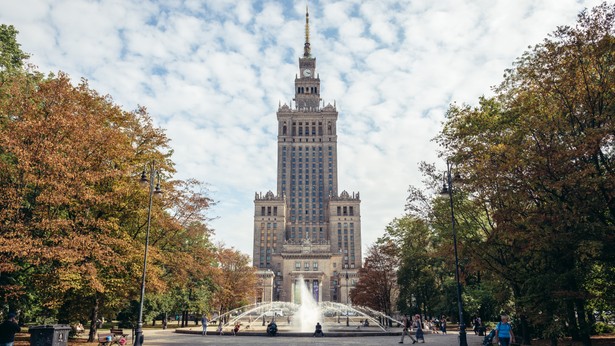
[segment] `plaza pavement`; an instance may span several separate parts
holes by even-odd
[[[156,329],[144,329],[144,346],[180,345],[186,346],[203,345],[291,345],[295,346],[332,345],[353,345],[370,346],[399,345],[400,336],[372,336],[356,337],[352,336],[344,337],[315,338],[311,337],[292,337],[278,336],[274,337],[260,336],[254,336],[210,335],[204,336],[196,334],[188,334],[176,333],[171,329],[164,330]],[[453,346],[458,345],[458,334],[454,331],[447,334],[425,334],[425,345],[432,346]],[[469,346],[480,346],[484,337],[475,335],[471,331],[467,336]],[[412,341],[406,336],[403,344],[412,344]]]

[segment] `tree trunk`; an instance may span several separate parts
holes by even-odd
[[[568,329],[573,341],[579,341],[581,340],[578,327],[576,313],[573,300],[568,299],[566,302],[566,312],[568,323]]]
[[[87,341],[90,342],[94,342],[97,330],[98,311],[99,307],[99,301],[98,296],[95,292],[94,303],[91,311],[90,318],[90,327],[88,339]]]
[[[579,325],[580,339],[584,346],[591,346],[590,331],[589,325],[586,319],[585,302],[583,299],[575,299],[575,303],[577,310],[578,319]]]
[[[65,299],[60,308],[57,315],[58,317],[58,323],[61,324],[68,324],[70,323],[69,312],[68,313],[69,308],[68,305],[69,305],[68,301],[70,300],[66,299]]]
[[[524,345],[531,345],[531,335],[529,325],[526,314],[521,313],[520,321],[521,327],[521,337],[520,339]],[[521,287],[516,284],[512,284],[513,295],[515,302],[520,301],[519,297],[521,296]],[[524,310],[522,306],[515,303],[515,309],[519,312],[523,312]],[[557,339],[556,342],[557,344]]]
[[[523,345],[531,345],[531,338],[529,325],[527,319],[526,315],[521,315],[520,321],[521,323],[521,328],[522,338],[521,338]]]
[[[189,325],[189,320],[188,311],[186,310],[184,310],[183,315],[183,321],[182,325],[185,327],[188,327]]]
[[[551,343],[550,341],[551,346],[556,346],[558,345],[558,341],[557,337],[553,336],[550,339]]]

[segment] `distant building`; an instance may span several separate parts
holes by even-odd
[[[295,76],[294,103],[280,105],[277,112],[278,134],[277,192],[257,193],[255,197],[253,263],[258,269],[260,286],[256,301],[296,301],[298,294],[297,278],[302,277],[309,290],[317,301],[334,301],[347,303],[349,287],[353,286],[362,262],[360,203],[359,193],[339,192],[337,168],[337,122],[338,114],[335,103],[325,105],[321,98],[320,78],[316,70],[316,59],[311,56],[309,37],[309,14],[306,10],[304,55],[299,58],[299,77]]]

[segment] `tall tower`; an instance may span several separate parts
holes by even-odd
[[[347,302],[348,285],[354,285],[357,270],[361,265],[360,193],[338,192],[337,157],[337,125],[338,113],[334,105],[322,103],[319,75],[316,71],[316,60],[311,54],[309,23],[309,13],[306,6],[305,40],[303,56],[299,57],[299,75],[294,77],[294,103],[279,105],[278,114],[277,192],[257,193],[255,197],[253,264],[258,268],[262,283],[260,301],[276,300],[293,301],[297,300],[297,280],[301,277],[317,301],[334,301]]]

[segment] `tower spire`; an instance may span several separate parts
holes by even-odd
[[[307,2],[306,0],[306,15],[305,34],[304,54],[304,57],[310,57],[311,49],[310,50],[309,33],[309,14]]]

